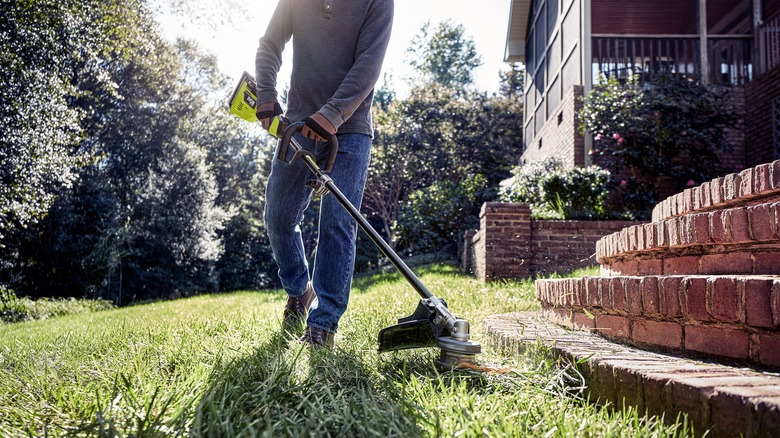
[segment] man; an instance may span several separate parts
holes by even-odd
[[[305,149],[320,157],[327,155],[327,141],[334,135],[338,135],[339,153],[330,177],[355,207],[360,208],[368,169],[373,128],[370,114],[374,87],[378,79],[391,32],[394,0],[280,0],[265,34],[261,39],[256,56],[256,75],[258,98],[257,114],[264,128],[268,130],[272,119],[282,113],[277,97],[276,81],[286,43],[293,38],[293,67],[286,116],[291,122],[306,121],[297,139]],[[300,340],[314,348],[332,348],[339,320],[347,308],[354,266],[357,225],[333,196],[324,196],[321,202],[317,251],[311,275],[305,254],[299,225],[313,192],[304,185],[313,176],[301,159],[289,165],[274,159],[266,190],[265,220],[281,283],[288,295],[283,322],[286,329],[293,329],[306,321],[306,328]]]

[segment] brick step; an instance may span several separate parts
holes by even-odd
[[[549,348],[551,354],[575,364],[585,381],[585,396],[592,401],[618,409],[624,406],[633,406],[641,413],[663,417],[671,422],[683,413],[694,426],[698,437],[708,431],[708,437],[776,437],[780,428],[780,378],[775,374],[649,352],[617,344],[590,333],[566,330],[544,320],[532,312],[488,316],[483,326],[490,343],[497,346],[510,355],[540,342]]]
[[[612,266],[611,271],[628,275],[640,273],[665,274],[661,267],[661,259],[668,259],[681,274],[710,273],[709,269],[692,271],[689,266],[693,261],[690,256],[699,257],[705,268],[713,263],[706,262],[708,258],[717,259],[723,253],[742,253],[731,258],[747,260],[754,254],[760,259],[757,266],[752,262],[750,269],[730,272],[721,272],[718,267],[713,267],[716,273],[755,274],[780,274],[780,202],[768,202],[746,207],[737,207],[709,212],[689,214],[655,222],[630,226],[602,238],[596,243],[596,256],[600,265]],[[632,267],[620,263],[644,259],[643,268],[639,272],[623,271]],[[659,260],[656,267],[646,260]],[[734,267],[744,268],[746,264],[741,262]]]
[[[551,320],[571,328],[596,332],[616,342],[688,355],[707,354],[723,358],[744,360],[765,366],[780,368],[780,277],[768,276],[652,276],[585,277],[576,279],[549,279],[536,281],[536,298],[540,301],[543,311]]]
[[[710,248],[718,250],[703,254],[696,248],[690,248],[686,251],[659,253],[644,257],[607,259],[601,265],[601,276],[670,275],[780,275],[780,243],[758,247],[737,247],[719,246]]]
[[[657,222],[674,217],[697,212],[709,211],[743,205],[748,205],[762,198],[780,195],[780,160],[764,164],[706,182],[698,186],[686,190],[670,197],[657,204],[652,213],[652,221]]]

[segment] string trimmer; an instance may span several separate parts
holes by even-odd
[[[337,136],[332,136],[329,142],[329,153],[323,170],[319,167],[313,154],[303,149],[293,136],[305,126],[303,122],[288,124],[283,121],[274,120],[273,125],[281,128],[270,132],[275,133],[282,132],[275,158],[289,164],[300,158],[316,178],[307,182],[307,186],[322,195],[332,194],[421,297],[416,309],[411,315],[398,320],[398,324],[382,329],[378,334],[379,352],[383,352],[414,348],[437,347],[442,351],[435,364],[444,369],[450,369],[463,365],[473,364],[475,355],[481,353],[481,344],[470,339],[470,324],[465,320],[455,317],[450,312],[444,300],[433,295],[415,274],[336,186],[328,174],[334,164],[338,150]],[[243,118],[257,120],[253,111],[240,112],[233,109],[245,105],[255,108],[254,80],[245,72],[243,77],[231,99],[231,111]],[[290,149],[293,153],[291,159],[287,159]]]

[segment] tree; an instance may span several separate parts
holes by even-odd
[[[524,94],[524,81],[525,67],[519,63],[512,63],[509,70],[503,71],[499,74],[500,81],[499,94],[506,98],[520,100]]]
[[[52,205],[56,190],[70,186],[77,178],[77,167],[85,162],[85,157],[76,150],[84,134],[80,123],[85,114],[83,110],[71,103],[84,92],[73,79],[77,76],[88,77],[98,87],[107,88],[112,84],[102,79],[103,67],[93,62],[94,55],[102,50],[102,41],[94,37],[103,24],[90,22],[91,12],[100,6],[94,2],[77,9],[73,2],[13,1],[0,4],[0,237],[14,228],[30,226],[40,220]]]
[[[440,23],[436,28],[432,28],[430,22],[426,22],[419,33],[413,39],[411,45],[407,50],[409,64],[419,72],[426,81],[436,83],[453,90],[461,90],[472,85],[474,78],[474,69],[482,64],[482,60],[477,51],[473,39],[465,37],[465,29],[463,25],[457,25],[448,20]]]

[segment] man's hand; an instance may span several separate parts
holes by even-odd
[[[318,112],[316,112],[309,117],[305,119],[305,126],[301,129],[301,133],[306,137],[310,139],[322,142],[327,142],[336,133],[336,129],[328,119]]]
[[[277,116],[281,115],[283,112],[281,107],[278,102],[266,102],[258,105],[256,109],[256,114],[263,128],[268,131],[271,126],[272,119]]]

